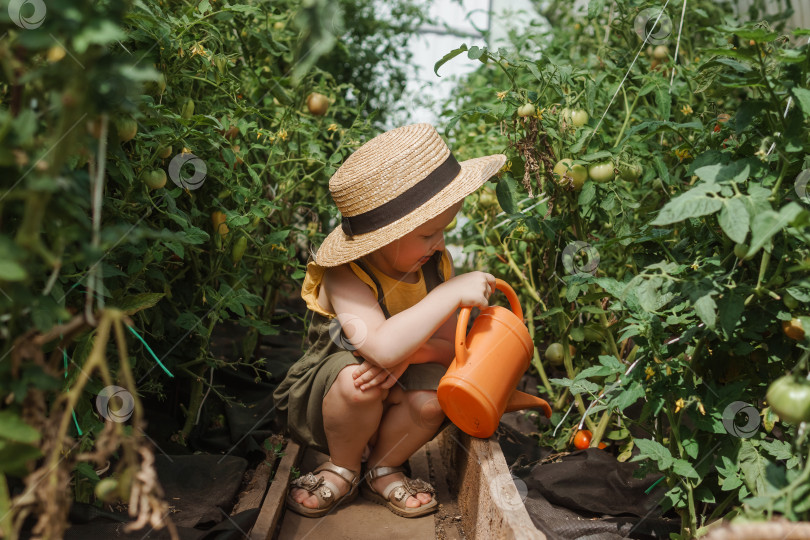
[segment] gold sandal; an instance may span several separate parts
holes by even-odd
[[[421,479],[408,479],[392,481],[380,494],[371,485],[371,481],[377,478],[404,471],[404,467],[388,467],[382,466],[370,469],[367,474],[365,484],[361,490],[363,497],[371,501],[384,506],[397,515],[408,518],[418,517],[435,512],[438,508],[438,503],[435,497],[435,489],[427,482]],[[432,495],[432,499],[429,503],[413,508],[406,506],[406,501],[410,496],[414,496],[419,493],[428,493]]]
[[[305,517],[320,517],[330,512],[340,504],[346,502],[351,502],[357,495],[357,489],[360,479],[360,474],[349,469],[339,466],[327,461],[315,469],[314,473],[308,473],[290,482],[290,488],[302,488],[319,499],[318,508],[309,508],[295,501],[289,490],[286,497],[286,506],[291,510]],[[350,490],[342,496],[336,496],[339,491],[338,487],[330,481],[316,475],[322,471],[329,471],[339,476],[350,485]]]

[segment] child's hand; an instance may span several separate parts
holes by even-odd
[[[365,361],[357,367],[353,373],[354,381],[355,386],[364,391],[379,385],[382,389],[387,389],[391,388],[409,365],[407,361],[399,364],[391,369],[385,369],[373,364],[368,361]]]
[[[495,289],[495,277],[491,274],[479,271],[476,271],[458,275],[446,281],[442,286],[452,288],[454,295],[457,295],[460,307],[476,307],[483,308],[488,306],[488,298]]]

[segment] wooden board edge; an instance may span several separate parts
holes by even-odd
[[[492,538],[522,540],[546,540],[546,536],[534,526],[515,485],[498,442],[493,439],[479,439],[471,437],[452,426],[443,433],[441,443],[443,448],[442,455],[448,471],[455,471],[457,475],[452,482],[458,491],[458,503],[461,511],[463,527],[468,538]]]
[[[269,540],[273,538],[284,508],[284,503],[291,478],[293,469],[299,461],[303,453],[302,447],[290,439],[284,449],[284,455],[281,460],[262,504],[259,515],[249,535],[250,540]]]

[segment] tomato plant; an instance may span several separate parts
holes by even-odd
[[[326,185],[338,164],[388,119],[386,108],[403,91],[403,68],[381,69],[409,56],[405,43],[422,17],[420,5],[409,0],[390,1],[391,16],[383,18],[370,0],[349,0],[340,3],[251,0],[240,2],[79,2],[49,3],[40,27],[14,22],[14,6],[4,7],[0,45],[0,257],[0,358],[0,391],[3,395],[0,486],[0,536],[15,537],[28,515],[37,518],[35,536],[62,538],[71,498],[83,503],[130,498],[140,523],[161,522],[169,507],[149,484],[151,444],[141,434],[146,427],[141,397],[182,404],[168,411],[179,425],[172,440],[187,445],[206,397],[234,405],[240,401],[212,382],[216,369],[239,369],[266,381],[269,373],[257,346],[262,336],[278,332],[272,319],[279,296],[300,285],[307,258],[335,218]],[[134,397],[131,425],[109,421],[92,405],[101,391],[115,382]],[[241,350],[226,360],[211,353],[213,331],[222,324],[242,327]],[[110,478],[97,478],[86,460],[111,460]],[[307,115],[306,95],[329,96],[329,106]],[[26,482],[40,487],[22,492]]]
[[[661,507],[681,517],[680,539],[700,536],[711,521],[741,515],[759,520],[775,510],[794,520],[810,518],[810,510],[794,497],[810,488],[804,464],[810,461],[810,447],[798,426],[786,424],[776,429],[765,408],[768,384],[789,371],[802,380],[808,374],[806,323],[801,323],[810,301],[810,213],[802,179],[810,165],[810,55],[806,29],[785,30],[776,22],[731,23],[721,4],[701,0],[686,12],[666,10],[675,30],[652,43],[634,24],[651,3],[619,0],[611,3],[591,2],[586,16],[572,14],[566,2],[552,2],[544,12],[552,29],[544,39],[530,32],[513,36],[512,48],[497,50],[463,45],[445,55],[436,65],[465,58],[482,64],[462,82],[446,107],[447,132],[462,158],[494,151],[505,152],[508,160],[494,184],[502,213],[494,214],[472,198],[463,209],[469,220],[459,233],[477,268],[485,268],[513,284],[524,307],[530,332],[540,350],[552,342],[558,363],[541,362],[538,353],[532,363],[555,412],[543,443],[563,451],[569,444],[569,430],[557,430],[559,422],[588,429],[597,448],[607,436],[618,460],[639,461],[639,472],[664,473],[668,488]],[[578,192],[563,180],[571,164],[583,164],[590,178]],[[523,117],[516,111],[527,102],[539,104],[536,116]],[[586,122],[573,122],[577,109],[590,115]],[[756,463],[779,473],[766,479]]]

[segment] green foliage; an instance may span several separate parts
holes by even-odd
[[[271,319],[279,294],[299,287],[308,255],[335,219],[326,183],[337,167],[360,142],[376,133],[371,119],[382,120],[404,83],[402,68],[391,68],[402,56],[410,29],[421,19],[420,4],[407,0],[390,1],[386,18],[369,1],[313,2],[246,0],[240,3],[146,1],[48,2],[43,20],[26,28],[4,7],[0,12],[0,195],[0,393],[5,397],[0,441],[4,475],[62,474],[61,469],[44,467],[37,457],[59,455],[61,440],[34,437],[48,429],[79,438],[83,451],[91,452],[105,424],[91,403],[106,384],[85,379],[82,369],[92,365],[139,395],[175,393],[174,381],[191,388],[185,423],[176,440],[183,442],[193,426],[210,369],[245,367],[265,377],[264,359],[254,355],[260,336],[277,332]],[[241,355],[226,362],[211,355],[208,344],[214,327],[226,321],[245,327]],[[98,478],[86,463],[67,460],[59,467],[78,474],[73,496],[88,501]],[[329,112],[319,117],[307,111],[306,97],[315,90],[330,99]],[[117,339],[99,338],[98,321],[112,321]],[[6,514],[10,500],[5,481],[0,484],[0,514]],[[7,535],[23,522],[13,516],[0,524]],[[51,516],[56,537],[64,515]],[[93,348],[97,343],[109,348],[108,360]],[[231,399],[217,387],[209,387],[220,399]],[[389,70],[383,84],[377,74]],[[137,389],[121,381],[137,381]]]
[[[556,410],[544,443],[566,449],[583,416],[595,446],[607,436],[620,460],[638,460],[641,472],[662,472],[668,489],[662,505],[681,514],[684,538],[704,533],[706,524],[723,516],[761,517],[765,508],[776,509],[791,519],[809,519],[808,508],[798,497],[808,491],[808,444],[801,429],[782,421],[778,430],[764,400],[769,383],[789,369],[806,376],[810,342],[783,334],[782,324],[807,313],[807,303],[782,303],[789,291],[810,292],[810,202],[800,182],[810,164],[808,97],[810,85],[810,50],[803,30],[782,35],[783,13],[765,22],[739,23],[716,2],[689,4],[674,59],[681,10],[666,10],[673,29],[664,42],[646,45],[633,26],[652,3],[592,1],[585,19],[570,16],[570,3],[553,3],[545,13],[551,23],[547,35],[534,30],[513,37],[512,47],[496,50],[463,45],[447,53],[435,66],[467,57],[483,65],[463,81],[445,111],[447,133],[460,160],[504,151],[509,160],[496,181],[499,209],[471,196],[464,210],[470,220],[456,232],[476,265],[515,283],[539,351],[533,363]],[[610,181],[587,180],[581,190],[551,173],[562,158],[587,166],[608,161],[617,175]],[[552,341],[563,344],[563,367],[544,365],[539,355]],[[573,125],[571,110],[588,113],[586,124]],[[528,102],[538,111],[525,119],[516,110]],[[562,429],[554,429],[571,406]]]

